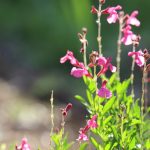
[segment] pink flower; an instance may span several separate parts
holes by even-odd
[[[73,65],[77,65],[78,63],[78,62],[75,57],[74,58],[73,52],[72,52],[68,50],[66,55],[60,59],[60,63],[64,63],[68,60],[70,60],[70,63]]]
[[[138,27],[140,26],[140,21],[135,17],[138,15],[138,11],[133,11],[130,16],[127,16],[127,19],[126,24],[128,25],[131,24],[129,25],[134,25]]]
[[[102,84],[102,86],[98,91],[98,96],[103,98],[107,98],[108,99],[112,97],[112,93],[106,88],[107,81],[105,79]]]
[[[87,126],[88,124],[89,128],[97,128],[98,126],[96,121],[97,117],[97,115],[94,115],[91,119],[87,121]]]
[[[27,139],[25,138],[23,138],[20,146],[17,146],[16,144],[16,150],[31,150],[30,147],[31,146],[27,143]]]
[[[97,61],[99,62],[97,64],[102,67],[102,68],[97,75],[98,76],[102,75],[100,74],[105,74],[105,73],[109,68],[111,72],[116,72],[116,67],[111,64],[110,61],[111,63],[111,58],[110,57],[106,59],[105,57],[100,56]]]
[[[141,67],[144,65],[144,60],[145,62],[144,57],[144,53],[140,50],[136,52],[130,52],[129,51],[128,56],[131,56],[135,58],[135,61],[138,66]]]
[[[77,140],[79,141],[83,141],[81,140],[86,141],[88,140],[88,136],[86,134],[79,131],[79,136]]]
[[[109,17],[108,15],[107,20],[109,24],[113,23],[117,23],[115,22],[117,21],[119,17],[118,18],[118,14],[116,10],[120,10],[123,8],[119,5],[115,6],[117,7],[109,7],[102,11],[102,14],[109,14]]]
[[[87,135],[86,135],[90,128],[97,128],[98,126],[96,121],[97,117],[97,115],[94,115],[92,118],[87,121],[87,125],[83,128],[81,128],[79,132],[79,136],[77,140],[79,141],[84,140],[82,141],[87,141],[88,139]]]
[[[123,32],[124,36],[122,37],[121,42],[122,42],[126,45],[129,45],[133,43],[133,40],[136,35],[134,34],[133,33],[131,30],[132,29],[130,25],[127,25],[123,30]]]
[[[68,111],[72,108],[72,104],[70,103],[69,102],[65,108],[61,108],[62,114],[64,117],[67,116]]]
[[[79,141],[83,141],[81,140],[86,141],[88,140],[88,138],[86,134],[88,132],[89,128],[88,124],[87,126],[86,124],[85,128],[81,128],[79,132],[79,136],[77,140]]]
[[[73,67],[71,71],[71,75],[77,78],[79,78],[85,75],[86,76],[90,76],[90,75],[86,69],[84,68],[79,68]]]
[[[71,71],[71,75],[77,78],[79,78],[85,75],[85,76],[92,77],[92,76],[88,71],[82,62],[80,62],[74,57],[73,52],[72,52],[68,50],[66,55],[60,59],[60,63],[65,63],[68,59],[72,65],[76,67],[73,67]]]
[[[93,14],[97,14],[98,12],[98,10],[93,6],[92,5],[91,12]]]

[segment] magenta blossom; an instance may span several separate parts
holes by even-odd
[[[83,76],[83,75],[87,76],[91,76],[88,71],[84,68],[79,68],[73,67],[71,71],[71,75],[77,78],[79,78]]]
[[[79,134],[79,136],[77,140],[79,141],[83,141],[81,140],[86,141],[88,140],[88,138],[86,134],[90,128],[87,124],[85,127],[80,129]]]
[[[86,141],[88,140],[88,139],[87,135],[86,135],[90,128],[97,128],[98,126],[96,121],[97,117],[97,115],[94,115],[92,118],[87,121],[87,125],[83,128],[81,128],[79,132],[79,136],[77,140],[79,141],[83,141],[81,140]]]
[[[97,93],[99,97],[106,98],[108,99],[112,97],[112,93],[106,88],[107,81],[105,79],[102,84],[102,86],[98,91],[98,93]]]
[[[102,68],[97,75],[98,76],[102,75],[100,74],[105,74],[105,73],[109,68],[111,72],[116,72],[116,67],[111,64],[111,58],[110,57],[106,59],[106,58],[101,56],[97,59],[98,63],[97,64],[102,67]]]
[[[91,12],[93,14],[97,14],[98,12],[98,10],[93,6],[92,5]]]
[[[97,115],[94,115],[91,119],[87,121],[87,126],[88,124],[89,128],[97,128],[98,126],[96,121],[97,117]]]
[[[74,66],[71,71],[71,75],[77,78],[79,78],[83,76],[84,75],[89,77],[93,77],[92,76],[88,71],[82,62],[80,62],[74,57],[73,52],[72,52],[68,50],[66,55],[60,59],[60,63],[65,63],[68,59],[73,66]]]
[[[130,25],[127,25],[123,30],[123,34],[124,34],[121,40],[121,43],[122,41],[125,45],[129,45],[133,43],[133,40],[136,35],[134,34],[133,33],[131,30],[132,29]]]
[[[73,65],[77,65],[78,63],[76,59],[73,54],[74,53],[68,50],[66,55],[60,59],[60,63],[64,63],[68,60],[70,60],[70,63]]]
[[[77,140],[80,141],[87,141],[88,140],[88,136],[83,132],[79,131],[79,136]]]
[[[117,7],[109,7],[102,11],[102,14],[109,14],[109,17],[108,15],[107,20],[109,24],[113,23],[117,23],[115,22],[117,21],[119,17],[117,11],[115,10],[120,10],[123,8],[119,5],[115,6]]]
[[[129,24],[132,25],[139,27],[140,25],[140,21],[135,17],[138,15],[138,11],[133,11],[130,16],[127,16],[127,19],[126,24],[129,25]]]
[[[25,138],[23,138],[20,146],[17,146],[16,144],[16,150],[31,150],[30,147],[31,146],[27,143],[27,139]]]
[[[72,107],[72,104],[70,103],[69,102],[65,108],[61,108],[62,115],[65,117],[67,116],[68,112]]]
[[[141,67],[144,65],[144,60],[145,62],[144,57],[144,53],[140,50],[136,52],[130,52],[129,51],[128,56],[131,56],[135,58],[135,61],[138,66]]]

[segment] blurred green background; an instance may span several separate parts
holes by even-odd
[[[90,13],[91,5],[97,5],[97,0],[21,0],[1,0],[0,3],[0,78],[1,78],[18,87],[27,94],[35,96],[46,101],[50,94],[50,92],[53,88],[56,98],[62,101],[66,101],[74,95],[82,91],[83,85],[80,79],[75,79],[69,75],[71,67],[69,63],[62,66],[59,62],[60,57],[64,56],[67,49],[74,51],[76,57],[80,60],[82,59],[80,52],[80,43],[76,34],[81,31],[81,27],[87,27],[88,31],[88,35],[87,36],[89,44],[88,49],[88,54],[93,50],[97,50],[97,45],[96,38],[97,34],[96,16]],[[140,12],[138,17],[141,22],[141,26],[138,28],[132,27],[136,34],[140,34],[142,38],[139,48],[150,48],[149,40],[150,30],[149,28],[150,22],[149,16],[150,12],[149,5],[150,7],[150,0],[106,0],[106,4],[102,8],[119,4],[121,5],[126,13],[130,13],[136,9]],[[106,21],[106,16],[102,16],[102,35],[103,51],[105,56],[113,56],[113,62],[115,65],[116,49],[116,44],[118,33],[118,24],[109,25]],[[131,46],[123,47],[122,62],[121,67],[122,79],[129,77],[131,58],[127,58],[127,52],[131,50]],[[136,77],[140,77],[139,69]]]

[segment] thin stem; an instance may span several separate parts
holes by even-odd
[[[99,55],[100,57],[102,54],[102,47],[101,38],[102,40],[101,35],[101,8],[102,6],[100,2],[99,3],[99,7],[97,15],[97,19],[98,29],[98,35],[97,39],[98,43]]]
[[[96,66],[94,66],[94,79],[96,83],[96,90],[97,88],[97,75],[96,70]]]
[[[148,79],[148,74],[149,73],[145,72],[145,80],[144,78],[145,83],[144,96],[145,98],[144,99],[145,103],[144,101],[145,105],[145,112],[147,110],[148,100],[148,84],[147,77]]]
[[[62,150],[63,148],[63,143],[64,145],[63,140],[64,131],[65,123],[65,118],[63,114],[62,114],[61,127],[62,132],[61,136],[60,145]]]
[[[117,77],[119,81],[120,79],[120,67],[121,55],[121,51],[122,53],[121,48],[121,42],[122,34],[123,20],[121,16],[119,19],[119,32],[117,44],[117,55],[116,59],[117,65]]]
[[[124,116],[122,111],[121,120],[121,135],[122,143],[124,144],[123,137],[124,125]],[[124,146],[123,144],[122,147],[124,150]]]
[[[97,95],[97,88],[98,90],[97,85],[97,79],[96,66],[94,66],[94,78],[95,82],[96,86],[95,84],[96,88],[95,95]],[[94,104],[95,110],[96,112],[96,104],[97,106],[96,102],[97,103],[95,99]]]
[[[83,37],[84,42],[83,43],[83,51],[84,49],[83,58],[85,67],[87,68],[87,64],[86,53],[87,45],[86,34],[84,34]]]
[[[141,103],[141,121],[140,132],[141,146],[141,150],[143,150],[143,128],[144,114],[144,95],[145,91],[144,93],[145,87],[145,82],[146,72],[145,74],[146,70],[145,72],[146,67],[146,63],[144,63],[143,73],[142,82],[142,90]]]
[[[63,136],[64,132],[65,120],[64,115],[62,115],[61,127],[62,129],[62,134]]]
[[[133,56],[132,64],[131,69],[131,77],[130,75],[131,81],[131,94],[134,101],[135,94],[134,93],[134,75],[135,61],[135,57]],[[131,51],[135,52],[135,45],[133,43],[133,50]]]
[[[53,108],[54,110],[53,99],[53,91],[52,89],[50,101],[51,105],[51,125],[50,138],[50,149],[53,150],[52,143],[52,139],[51,138],[53,134],[54,126],[54,113]]]

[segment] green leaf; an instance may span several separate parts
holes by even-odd
[[[136,100],[135,104],[134,102],[133,111],[133,116],[137,118],[140,118],[140,107],[138,103],[138,100]]]
[[[84,98],[79,95],[75,95],[75,98],[82,103],[85,103],[86,101]]]
[[[150,149],[150,139],[146,140],[145,146],[147,150]]]
[[[111,150],[115,150],[114,149],[118,144],[119,143],[115,142],[112,147]]]
[[[108,124],[108,121],[109,123],[112,118],[112,116],[110,116],[106,118],[103,122],[104,126]]]
[[[116,89],[117,91],[117,95],[120,97],[118,98],[122,98],[125,92],[126,94],[127,90],[127,89],[129,85],[131,80],[129,79],[124,81],[122,82],[124,83],[118,83]]]
[[[141,124],[141,120],[136,119],[132,119],[132,121],[130,125],[131,126],[138,124]]]
[[[111,143],[107,143],[104,150],[110,150],[112,144]]]
[[[98,149],[99,147],[99,145],[96,140],[92,137],[90,137],[90,139],[92,143],[95,147],[96,148]]]
[[[88,143],[83,143],[81,144],[80,145],[79,150],[86,150],[86,149],[88,145]]]
[[[90,82],[89,86],[88,84],[88,88],[92,94],[93,93],[96,91],[96,83],[94,79],[93,78]]]
[[[133,99],[132,99],[132,96],[129,96],[127,97],[127,102],[126,105],[127,107],[126,110],[127,110],[127,114],[129,114],[129,115],[131,114],[132,115],[132,112],[130,111],[131,110],[131,104],[133,103]],[[131,113],[130,113],[131,112]]]
[[[113,132],[113,134],[116,140],[118,141],[118,134],[117,127],[112,125],[111,127]]]
[[[93,97],[90,91],[88,90],[86,90],[86,94],[89,102],[92,106],[93,104]]]
[[[109,80],[109,84],[112,85],[116,80],[117,82],[116,77],[117,79],[117,74],[115,73],[113,73]]]
[[[133,137],[129,144],[129,150],[132,150],[134,147],[135,149],[136,141],[135,137]]]
[[[96,90],[97,89],[96,84],[97,84],[95,80],[92,78],[88,78],[84,76],[83,79],[88,88],[88,90],[92,93],[94,93]]]
[[[102,115],[104,115],[112,106],[113,105],[116,98],[117,97],[113,97],[109,100],[108,101],[105,105],[104,104]]]
[[[87,107],[89,107],[89,106],[85,99],[79,95],[75,95],[76,100],[77,100]]]

